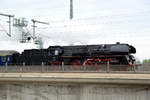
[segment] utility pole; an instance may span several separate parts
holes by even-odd
[[[73,0],[70,0],[70,19],[73,19]]]
[[[43,48],[43,42],[41,37],[37,38],[35,35],[35,31],[36,25],[35,24],[37,23],[44,24],[48,25],[49,23],[35,20],[33,19],[30,20],[33,22],[33,27],[32,25],[33,29],[33,38],[34,44],[39,45],[38,49],[39,47],[40,49]]]
[[[25,29],[28,25],[28,21],[23,17],[24,18],[14,18],[13,21],[13,26],[17,28],[17,30],[18,28],[20,32],[21,30],[21,34],[20,33],[19,31],[19,37],[21,35],[20,41],[20,43],[24,43],[29,42],[30,39],[27,37],[27,32],[24,31],[24,27]],[[26,33],[26,34],[25,35],[25,33]]]
[[[4,14],[0,13],[1,16],[4,16],[9,17],[9,22],[8,20],[9,26],[9,33],[6,34],[10,37],[11,37],[11,18],[15,16],[13,15]]]
[[[33,27],[32,25],[33,29],[33,41],[36,37],[35,36],[35,27],[36,29],[35,23],[38,23],[50,25],[48,24],[50,23],[39,21],[32,19],[31,20],[33,23]]]

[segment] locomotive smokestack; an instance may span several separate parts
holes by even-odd
[[[116,44],[120,44],[120,42],[116,42]]]

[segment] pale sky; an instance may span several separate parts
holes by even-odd
[[[150,58],[150,19],[150,0],[74,0],[74,16],[73,20],[69,20],[69,0],[0,0],[0,13],[13,14],[16,18],[23,17],[28,19],[31,23],[30,19],[35,19],[43,21],[47,21],[51,24],[48,26],[41,26],[39,25],[36,31],[36,34],[41,36],[44,40],[44,45],[46,49],[50,45],[58,45],[81,44],[106,44],[118,42],[124,43],[128,43],[136,47],[137,51],[136,56],[141,59],[146,59]],[[14,42],[15,40],[15,30],[13,27],[13,37],[11,38],[6,35],[5,32],[1,31],[0,36],[0,42],[2,45],[0,49],[12,49],[19,50],[27,48],[26,46],[22,47],[18,43]],[[0,16],[0,24],[4,26],[7,31],[7,18]],[[31,24],[29,24],[29,29],[31,32]],[[1,26],[0,29],[1,30]]]

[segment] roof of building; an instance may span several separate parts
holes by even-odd
[[[17,51],[13,50],[0,50],[0,56],[4,56],[11,55],[15,53],[19,53]]]

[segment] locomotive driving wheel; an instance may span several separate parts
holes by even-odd
[[[72,65],[76,65],[74,66],[78,65],[82,65],[81,61],[79,60],[72,60],[70,64]]]
[[[83,64],[84,65],[89,65],[87,66],[96,65],[102,65],[102,63],[101,59],[86,59]]]

